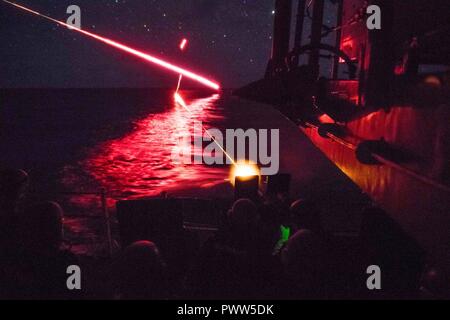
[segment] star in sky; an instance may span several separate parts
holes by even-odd
[[[274,0],[185,0],[181,1],[165,0],[78,0],[77,4],[81,9],[82,28],[124,43],[149,53],[164,55],[169,60],[202,72],[219,81],[226,87],[237,87],[261,78],[270,57],[272,42]],[[174,80],[155,68],[82,36],[6,5],[0,3],[0,36],[2,43],[0,54],[0,87],[89,87],[126,87],[169,86]],[[61,20],[67,19],[66,9],[74,1],[64,0],[20,0],[24,5]],[[190,41],[190,49],[181,56],[178,48],[179,40],[185,37]]]

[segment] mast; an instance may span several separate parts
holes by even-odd
[[[289,53],[291,20],[292,10],[292,0],[276,0],[275,5],[275,12],[274,25],[273,40],[272,55],[267,68],[266,75],[270,76],[281,71],[285,70],[285,59]]]
[[[299,0],[298,2],[297,15],[296,28],[295,32],[295,36],[294,49],[296,50],[300,48],[302,44],[303,31],[304,21],[305,14],[306,0]],[[297,64],[298,66],[298,61]]]
[[[311,43],[314,47],[320,45],[322,37],[322,31],[324,11],[324,0],[314,0],[313,14],[313,18],[311,30]],[[315,74],[318,75],[320,68],[319,62],[320,64],[320,49],[312,50],[309,59],[309,64],[313,69]]]
[[[336,35],[335,44],[336,48],[340,48],[341,39],[342,33],[341,29],[343,17],[343,0],[338,0],[337,19],[336,25],[338,28],[336,31]],[[332,79],[337,80],[339,75],[339,57],[335,54],[333,65],[332,75]]]

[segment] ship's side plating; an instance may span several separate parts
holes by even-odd
[[[448,1],[442,0],[419,1],[379,0],[368,1],[358,0],[332,1],[338,3],[337,26],[333,28],[323,28],[323,0],[316,0],[308,10],[311,17],[311,36],[310,43],[302,44],[296,43],[284,60],[273,56],[265,78],[237,91],[240,96],[272,103],[299,125],[312,142],[382,208],[433,257],[450,263],[450,168],[450,93],[449,73],[450,39]],[[366,8],[373,4],[380,6],[382,26],[380,30],[369,30],[366,24],[367,17]],[[327,79],[319,78],[318,68],[325,52],[331,53],[334,60],[333,70]],[[335,32],[336,45],[320,43],[320,39],[328,32]],[[305,65],[297,66],[301,54],[310,56]],[[275,39],[282,39],[280,28],[275,27]],[[304,1],[298,1],[300,13],[305,5]]]

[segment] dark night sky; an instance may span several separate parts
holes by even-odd
[[[187,67],[220,82],[223,87],[237,87],[261,78],[264,72],[271,50],[274,0],[75,0],[17,0],[17,2],[49,16],[63,21],[67,20],[66,8],[74,3],[81,8],[82,28]],[[162,87],[173,86],[174,76],[137,58],[36,16],[0,2],[0,38],[2,42],[0,49],[0,87]],[[181,55],[178,45],[183,36],[189,39],[189,50]]]
[[[186,66],[219,81],[226,87],[234,87],[262,77],[270,53],[274,0],[268,0],[69,0],[22,0],[17,2],[57,19],[67,21],[66,8],[73,3],[79,5],[82,11],[82,28],[124,43],[130,46]],[[0,49],[0,87],[125,87],[172,86],[174,77],[136,58],[64,28],[0,2],[0,37],[2,41]],[[190,40],[189,49],[181,58],[178,45],[183,36]]]

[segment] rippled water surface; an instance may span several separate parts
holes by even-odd
[[[222,127],[225,119],[224,110],[217,104],[223,99],[223,95],[197,91],[180,91],[189,110],[175,103],[172,90],[156,89],[81,89],[60,90],[52,89],[22,89],[17,90],[0,90],[0,167],[24,168],[31,176],[30,201],[55,200],[62,204],[66,212],[66,226],[68,237],[80,245],[80,251],[93,251],[91,245],[104,244],[104,225],[100,197],[97,193],[104,188],[108,196],[108,205],[112,210],[116,200],[154,196],[164,191],[170,194],[177,190],[201,189],[205,190],[218,185],[227,185],[229,168],[191,164],[176,163],[171,159],[174,148],[185,149],[195,155],[202,151],[194,148],[185,138],[194,138],[193,121],[201,121],[205,127]]]
[[[222,117],[220,110],[216,109],[215,103],[221,98],[217,93],[205,98],[186,99],[189,111],[176,103],[169,103],[168,107],[162,112],[156,113],[150,113],[144,118],[134,122],[133,129],[119,138],[101,142],[90,150],[86,158],[80,162],[80,169],[91,176],[99,185],[107,189],[110,195],[118,199],[151,196],[162,192],[180,188],[197,187],[205,187],[219,183],[223,183],[227,176],[227,169],[195,164],[176,163],[173,159],[172,153],[181,148],[191,153],[191,145],[189,141],[199,137],[194,137],[194,121],[201,121],[206,126],[213,117],[216,121]],[[69,178],[65,183],[70,186],[77,182]],[[192,153],[199,153],[202,151],[192,148]]]
[[[95,192],[104,187],[112,200],[138,198],[184,188],[207,188],[224,182],[228,177],[228,168],[176,163],[171,159],[174,148],[179,148],[182,138],[194,138],[193,123],[201,120],[205,127],[223,125],[224,113],[217,103],[222,99],[221,95],[198,91],[181,91],[189,110],[175,103],[172,90],[144,89],[57,90],[37,90],[12,90],[2,91],[2,119],[10,119],[2,124],[3,159],[1,165],[19,167],[28,170],[33,180],[34,192],[45,194],[64,192]],[[71,195],[70,203],[81,206],[87,206],[96,200],[90,195]],[[190,149],[190,145],[185,140],[183,148]],[[191,148],[194,154],[202,151]]]

